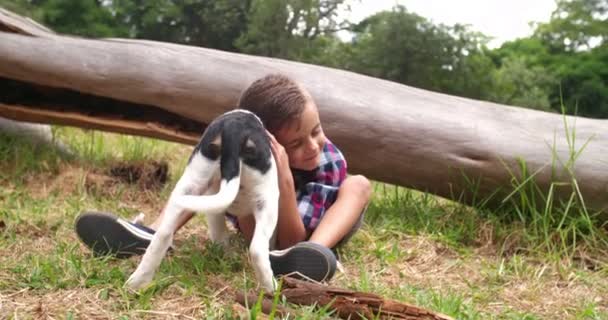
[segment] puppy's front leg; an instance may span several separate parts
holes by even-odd
[[[277,224],[278,214],[278,190],[265,195],[257,201],[256,208],[254,212],[256,223],[253,237],[249,249],[253,267],[256,273],[257,278],[263,288],[269,292],[273,291],[276,286],[269,258],[269,245]]]
[[[147,249],[140,263],[134,273],[127,280],[126,285],[132,289],[139,289],[144,287],[152,281],[155,273],[173,240],[173,234],[177,226],[177,222],[181,213],[185,211],[176,206],[170,201],[165,208],[164,217],[158,229],[155,233],[150,244]]]
[[[164,210],[164,214],[161,223],[136,270],[129,278],[125,284],[132,289],[138,289],[144,287],[152,281],[155,273],[173,240],[173,235],[178,225],[181,216],[187,212],[184,208],[178,205],[175,199],[178,197],[188,193],[197,193],[201,188],[199,183],[194,182],[186,172],[180,179],[172,193],[168,202]]]

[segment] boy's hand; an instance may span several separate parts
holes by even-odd
[[[285,149],[276,139],[271,133],[267,131],[271,144],[271,148],[277,167],[279,187],[279,215],[276,228],[277,232],[277,244],[279,249],[284,249],[292,246],[306,239],[306,230],[298,210],[296,198],[296,194],[293,177],[289,165],[289,158]]]
[[[280,183],[284,182],[293,185],[293,179],[289,165],[289,159],[284,147],[281,145],[271,133],[267,131],[268,136],[270,137],[271,147],[272,152],[277,166],[278,175]]]

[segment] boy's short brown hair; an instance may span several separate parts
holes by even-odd
[[[270,74],[253,82],[242,94],[238,103],[238,108],[248,110],[257,115],[262,121],[267,130],[273,133],[285,126],[299,119],[310,97],[304,89],[293,80],[284,75],[278,74]]]

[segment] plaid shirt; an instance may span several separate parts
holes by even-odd
[[[292,170],[295,184],[298,208],[299,213],[305,226],[308,231],[314,230],[318,225],[328,208],[336,201],[339,188],[346,177],[347,169],[347,164],[343,155],[334,144],[327,140],[320,157],[319,167],[312,171]]]

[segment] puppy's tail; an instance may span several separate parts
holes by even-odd
[[[219,192],[214,195],[200,195],[202,196],[186,195],[178,196],[176,199],[177,205],[188,211],[200,212],[208,214],[217,214],[224,213],[236,197],[239,189],[239,185],[240,177],[237,177],[228,181],[222,179]]]
[[[219,192],[214,195],[195,196],[189,195],[180,196],[177,200],[178,205],[187,210],[212,214],[224,213],[236,198],[240,187],[240,179],[241,167],[240,152],[242,136],[240,135],[231,134],[225,130],[222,134],[222,144],[220,164],[221,178],[222,176]]]

